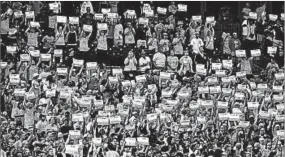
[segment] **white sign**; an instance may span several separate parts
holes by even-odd
[[[257,102],[248,102],[248,109],[257,109],[258,108],[260,104]]]
[[[96,13],[94,16],[95,20],[100,20],[104,19],[104,15],[100,13]]]
[[[103,14],[106,14],[111,12],[111,8],[102,8],[101,11]]]
[[[66,68],[57,68],[57,73],[60,75],[64,75],[68,74],[68,69]]]
[[[36,28],[36,27],[40,27],[40,23],[35,21],[31,21],[30,24],[31,27]]]
[[[256,20],[257,18],[257,13],[255,12],[249,12],[249,18],[252,19]]]
[[[93,28],[92,25],[83,25],[83,30],[87,32],[92,32]]]
[[[267,50],[268,54],[276,54],[277,50],[277,47],[267,47]]]
[[[79,67],[83,66],[84,62],[84,60],[81,60],[73,58],[73,62],[74,66],[79,66]]]
[[[57,57],[62,57],[63,53],[62,49],[55,49],[54,52],[54,56]]]
[[[214,22],[215,21],[215,17],[213,16],[209,16],[211,17],[206,17],[206,22]]]
[[[192,20],[195,21],[201,21],[202,20],[202,16],[200,15],[196,15],[198,16],[192,16]]]
[[[136,142],[136,138],[127,138],[125,139],[126,145],[127,146],[136,146],[137,140]]]
[[[269,20],[274,21],[276,21],[278,19],[278,15],[273,14],[269,14]]]
[[[222,63],[212,63],[212,70],[218,70],[222,69]]]
[[[166,15],[167,9],[168,8],[158,7],[157,6],[157,10],[158,14],[161,14]]]
[[[14,85],[21,83],[20,82],[20,75],[18,74],[11,74],[9,75],[10,83]]]
[[[232,60],[222,60],[223,68],[227,69],[231,69],[233,67],[233,63]]]
[[[89,69],[96,69],[98,65],[97,62],[87,62],[86,64],[86,68]]]
[[[34,11],[28,11],[30,12],[25,12],[26,17],[27,19],[31,19],[35,18]]]
[[[66,23],[67,21],[67,17],[65,16],[57,16],[57,23]]]
[[[79,24],[79,17],[69,17],[69,23],[72,24]]]
[[[284,73],[275,73],[275,77],[277,81],[278,80],[284,79]]]
[[[107,23],[97,23],[97,28],[100,30],[108,30],[108,26]]]
[[[21,54],[20,56],[20,60],[23,61],[30,61],[30,55],[28,54]]]
[[[59,3],[49,3],[49,9],[51,10],[55,10],[59,9]]]
[[[251,50],[251,56],[253,57],[257,57],[261,56],[261,52],[260,49],[255,49],[257,50]]]
[[[109,125],[109,118],[105,117],[98,117],[97,120],[97,124],[100,125]]]
[[[24,90],[26,89],[16,88],[14,91],[14,95],[17,96],[21,97],[25,96],[26,91]]]
[[[244,50],[236,50],[236,57],[246,57],[246,51]]]
[[[236,77],[245,77],[246,75],[246,71],[242,71],[240,72],[236,72]]]
[[[187,5],[182,4],[178,4],[178,11],[183,12],[187,12]]]
[[[112,116],[114,117],[109,117],[110,123],[111,124],[120,124],[121,122],[122,121],[120,116]]]
[[[41,60],[44,61],[50,61],[51,59],[51,54],[41,54]]]
[[[30,50],[29,52],[31,56],[36,57],[40,57],[40,51],[38,50]]]
[[[137,137],[137,142],[142,145],[149,145],[149,137]]]

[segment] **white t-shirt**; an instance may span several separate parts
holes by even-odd
[[[153,57],[153,62],[155,62],[157,67],[165,67],[166,57],[163,53],[155,53]]]
[[[196,54],[200,53],[200,47],[204,46],[204,44],[202,40],[203,39],[198,38],[197,40],[197,38],[193,38],[190,43],[190,44],[192,47],[194,53]]]
[[[149,57],[146,56],[145,58],[141,57],[139,60],[139,64],[140,68],[141,71],[145,71],[146,69],[150,69],[150,62],[151,62]]]

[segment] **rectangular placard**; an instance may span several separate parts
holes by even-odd
[[[244,50],[236,50],[236,57],[241,57],[239,58],[243,57],[246,57],[246,51]]]
[[[178,11],[183,12],[187,12],[187,5],[183,4],[178,4]]]
[[[260,49],[254,49],[256,50],[251,50],[251,56],[253,57],[257,57],[261,56],[261,52]]]
[[[166,15],[167,11],[167,8],[159,7],[157,7],[157,11],[159,15],[160,14]]]
[[[67,17],[65,16],[57,16],[57,23],[67,23]]]
[[[93,26],[91,25],[83,25],[83,30],[87,32],[92,32],[93,30]]]
[[[79,24],[79,17],[69,17],[69,23],[72,24]]]
[[[249,12],[249,18],[252,19],[256,20],[257,18],[257,13],[255,12]]]

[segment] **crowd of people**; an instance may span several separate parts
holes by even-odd
[[[249,2],[242,9],[241,17],[233,18],[229,6],[221,8],[220,15],[204,16],[187,14],[188,5],[171,1],[168,7],[161,7],[158,2],[141,2],[140,13],[136,10],[124,10],[122,14],[118,12],[118,4],[127,2],[101,2],[95,7],[93,2],[85,1],[80,3],[80,7],[64,9],[74,9],[74,14],[63,14],[61,2],[30,2],[1,2],[1,153],[1,157],[143,157],[284,157],[284,151],[284,60],[284,13],[272,14],[268,11],[266,2],[261,2],[257,8],[252,8]]]

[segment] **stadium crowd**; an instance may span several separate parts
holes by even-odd
[[[1,4],[1,152],[0,157],[166,157],[284,157],[284,151],[284,60],[284,13],[272,14],[268,11],[266,2],[261,2],[259,7],[253,8],[248,2],[242,9],[242,17],[234,18],[229,7],[221,7],[219,15],[205,16],[187,14],[188,5],[172,1],[168,7],[161,7],[158,2],[141,2],[140,12],[127,9],[118,14],[118,4],[123,2],[101,2],[95,7],[94,2],[84,1],[75,8],[64,8],[75,10],[73,14],[63,14],[61,2],[3,2]]]

